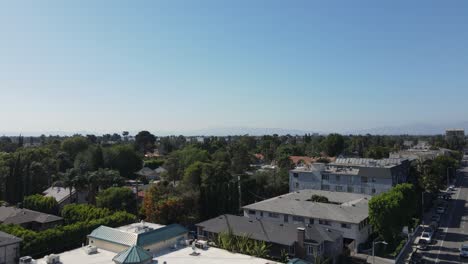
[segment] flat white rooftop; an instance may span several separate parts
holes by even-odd
[[[201,254],[197,256],[192,256],[190,255],[193,251],[191,247],[186,247],[176,250],[169,250],[163,251],[153,257],[154,263],[162,264],[164,261],[168,264],[184,264],[188,263],[193,264],[238,264],[276,264],[276,262],[250,256],[246,255],[232,253],[221,249],[211,247],[205,250],[197,249],[197,252]],[[59,254],[61,263],[66,264],[115,264],[112,260],[117,254],[106,250],[98,249],[98,253],[89,255],[85,253],[84,248],[80,248],[65,252]],[[45,258],[37,260],[37,264],[46,264]]]
[[[162,252],[153,258],[159,262],[156,263],[160,264],[164,263],[164,261],[168,264],[184,264],[188,263],[193,264],[220,264],[218,263],[227,264],[257,264],[278,263],[273,261],[272,261],[241,254],[237,254],[229,252],[225,250],[220,249],[211,247],[205,250],[197,249],[197,253],[201,254],[197,256],[190,255],[193,251],[191,247],[186,247],[178,250]]]
[[[64,252],[59,254],[54,254],[60,256],[60,262],[64,264],[116,264],[112,260],[116,255],[116,253],[100,249],[98,249],[98,253],[89,255],[85,254],[84,248],[78,248],[73,250]],[[37,260],[37,264],[46,264],[45,258]]]

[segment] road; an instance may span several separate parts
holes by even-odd
[[[466,165],[460,169],[457,175],[456,190],[452,196],[453,200],[451,201],[447,212],[441,220],[440,226],[436,236],[436,242],[426,251],[421,252],[424,258],[428,260],[427,263],[468,263],[468,258],[464,259],[459,257],[459,248],[462,243],[468,243],[468,168]],[[468,159],[465,155],[464,160]]]

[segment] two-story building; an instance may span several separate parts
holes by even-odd
[[[311,225],[316,225],[338,231],[342,233],[345,245],[350,245],[353,250],[357,249],[357,245],[366,241],[371,231],[369,220],[368,202],[372,196],[362,194],[316,190],[309,189],[293,192],[252,204],[243,207],[244,216],[253,219],[260,219],[280,223],[301,223]],[[313,202],[311,199],[313,195],[323,196],[328,199],[328,203],[320,202]]]
[[[331,191],[357,193],[372,195],[387,191],[397,184],[407,182],[410,166],[410,162],[406,159],[384,159],[380,160],[357,158],[339,158],[333,162],[328,164],[320,163],[314,163],[309,165],[297,167],[289,172],[289,180],[290,192],[306,189],[311,189]]]

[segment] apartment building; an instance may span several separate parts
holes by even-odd
[[[316,163],[304,166],[297,167],[289,172],[289,179],[290,193],[299,190],[310,189],[341,192],[358,193],[370,195],[378,194],[386,191],[397,184],[406,182],[408,177],[410,164],[409,160],[405,159],[385,159],[379,160],[359,158],[338,158],[334,162],[326,164],[322,163]]]
[[[300,223],[310,225],[317,225],[321,227],[341,232],[343,235],[345,245],[351,245],[351,249],[356,249],[357,245],[366,241],[371,231],[369,220],[368,202],[372,196],[363,194],[317,190],[308,189],[293,192],[252,204],[243,207],[244,216],[253,219],[259,219],[279,223],[291,223],[296,224]],[[313,195],[322,196],[328,199],[327,203],[310,201]]]

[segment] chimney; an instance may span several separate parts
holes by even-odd
[[[300,258],[304,258],[305,256],[305,248],[304,244],[305,238],[305,228],[303,227],[298,227],[297,230],[297,241],[295,253],[296,253],[296,257]]]

